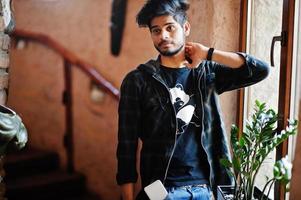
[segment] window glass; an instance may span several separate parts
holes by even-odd
[[[272,38],[281,35],[282,19],[282,1],[258,0],[249,1],[248,12],[248,22],[247,45],[247,53],[248,53],[270,64],[270,53]],[[276,66],[271,68],[268,78],[257,84],[246,89],[245,96],[245,114],[244,118],[249,119],[254,110],[255,99],[261,102],[265,102],[268,108],[272,108],[278,113],[278,98],[280,63],[280,42],[276,42],[274,50],[274,65]],[[255,184],[258,188],[262,190],[265,184],[267,179],[266,177],[273,177],[273,167],[275,160],[275,152],[272,152],[264,162],[258,174]],[[272,200],[274,192],[272,187],[272,189],[269,196]]]

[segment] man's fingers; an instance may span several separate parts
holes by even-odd
[[[185,46],[185,48],[193,48],[193,45],[186,43]]]
[[[186,45],[192,46],[193,44],[193,42],[186,42]]]
[[[185,52],[190,54],[193,53],[193,48],[191,47],[186,46],[185,48]]]

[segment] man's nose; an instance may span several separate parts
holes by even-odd
[[[169,38],[170,36],[168,32],[166,31],[162,31],[161,34],[161,38],[164,39],[164,40]]]

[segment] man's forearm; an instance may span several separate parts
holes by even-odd
[[[134,185],[136,184],[132,183],[128,183],[121,185],[122,196],[122,200],[134,200]]]
[[[212,60],[220,64],[233,68],[238,68],[244,64],[245,62],[244,58],[237,54],[238,53],[228,52],[214,49],[212,56]],[[208,53],[209,48],[199,43],[189,42],[187,42],[185,48],[185,52],[188,57],[192,60],[192,63],[187,65],[189,66],[196,67],[204,60],[206,60]]]
[[[212,55],[212,60],[216,62],[233,68],[237,68],[243,65],[245,62],[244,58],[237,54],[238,53],[229,52],[218,50],[214,50],[213,54]]]

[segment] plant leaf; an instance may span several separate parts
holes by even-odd
[[[232,166],[232,165],[231,161],[226,158],[222,158],[221,160],[220,158],[220,162],[224,167],[228,168],[231,168]]]

